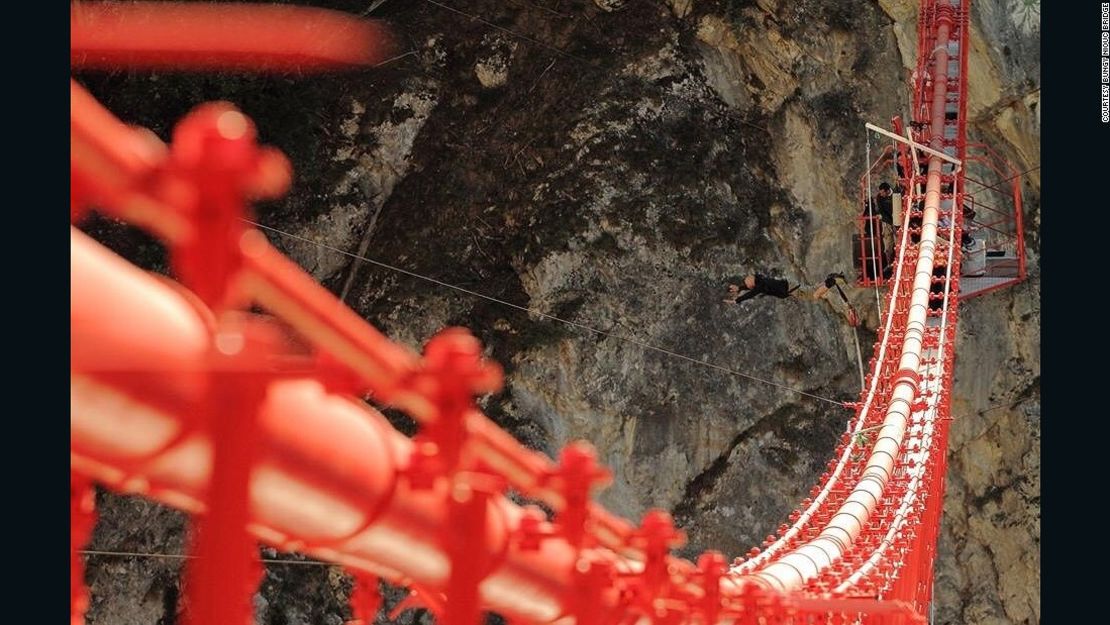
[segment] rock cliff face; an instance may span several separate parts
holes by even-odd
[[[427,1],[373,3],[405,35],[408,54],[373,72],[305,79],[156,75],[93,75],[78,77],[124,120],[150,126],[165,137],[172,121],[203,99],[232,99],[257,121],[264,140],[285,149],[299,170],[290,198],[258,210],[266,225],[489,296],[483,298],[369,265],[301,240],[275,235],[271,239],[389,336],[417,348],[443,325],[469,326],[509,372],[505,391],[482,401],[488,414],[528,444],[552,454],[573,438],[591,440],[616,477],[599,499],[617,513],[637,519],[649,506],[670,509],[689,534],[688,554],[712,547],[733,555],[745,551],[778,525],[814,483],[849,415],[834,404],[753,380],[749,375],[832,400],[854,399],[859,384],[851,333],[833,307],[809,300],[763,298],[739,307],[722,305],[725,283],[753,269],[813,285],[830,271],[851,271],[848,223],[855,214],[854,189],[865,155],[864,120],[882,124],[907,107],[906,68],[913,66],[916,3],[893,0],[668,0],[524,0],[453,3],[466,17]],[[1023,177],[1033,278],[1022,286],[969,301],[962,309],[948,496],[937,586],[937,623],[1033,623],[1039,621],[1039,275],[1036,268],[1040,178],[1034,170]],[[1026,170],[1039,163],[1039,18],[1024,1],[974,3],[972,131]],[[95,593],[89,623],[169,623],[178,589],[176,561],[132,561],[93,557],[87,575]],[[333,569],[273,564],[256,601],[260,623],[340,623],[349,586]],[[182,517],[141,501],[105,496],[96,548],[180,553],[185,527]],[[152,268],[165,268],[158,246],[112,223],[97,221],[86,227],[122,253]],[[332,2],[328,5],[357,13],[366,3]]]

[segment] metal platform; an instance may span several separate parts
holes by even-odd
[[[1014,256],[1003,256],[1001,257],[987,257],[985,271],[976,275],[962,275],[959,282],[961,299],[983,294],[1021,281],[1019,259]]]

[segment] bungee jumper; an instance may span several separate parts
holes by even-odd
[[[740,285],[734,284],[728,284],[728,296],[722,301],[727,304],[738,304],[762,295],[769,295],[780,299],[784,299],[790,296],[800,289],[801,284],[790,287],[788,280],[769,277],[755,272],[746,276]],[[846,283],[846,279],[843,273],[830,273],[818,287],[811,293],[812,299],[822,299],[830,290],[834,289],[838,292],[846,307],[846,315],[850,324],[854,327],[858,325],[858,316],[843,290],[837,282],[838,279]],[[801,291],[800,295],[805,295],[805,291]]]
[[[726,304],[738,304],[761,295],[770,295],[782,299],[787,298],[802,285],[798,284],[791,289],[787,280],[773,278],[756,273],[747,275],[740,285],[728,284],[729,297],[723,300]],[[747,291],[741,295],[739,291]]]

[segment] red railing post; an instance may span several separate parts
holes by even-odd
[[[363,625],[373,625],[383,602],[379,587],[379,578],[374,575],[358,571],[353,571],[354,583],[350,601],[352,614],[352,618],[347,625],[352,625],[357,622]]]

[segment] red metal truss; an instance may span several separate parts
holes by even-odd
[[[856,411],[818,485],[776,534],[728,567],[723,555],[708,551],[693,563],[669,555],[685,539],[666,512],[650,511],[637,526],[590,502],[590,492],[609,477],[584,442],[566,446],[557,463],[525,448],[479,412],[473,398],[501,387],[501,368],[483,358],[478,341],[461,329],[445,329],[419,355],[381,335],[246,224],[250,201],[284,193],[291,169],[280,152],[256,145],[253,123],[227,102],[201,105],[178,124],[170,145],[121,123],[74,82],[71,88],[71,213],[77,221],[92,207],[140,225],[166,241],[179,283],[144,273],[74,229],[71,233],[71,313],[72,603],[75,624],[85,606],[78,553],[91,528],[89,479],[121,492],[139,493],[197,515],[199,537],[188,569],[191,619],[202,624],[249,618],[249,598],[258,580],[256,541],[342,564],[356,573],[355,610],[366,620],[378,608],[377,578],[412,588],[414,600],[448,624],[474,625],[484,610],[498,611],[516,623],[616,624],[633,623],[924,623],[932,597],[932,573],[942,502],[960,276],[965,170],[938,156],[906,150],[879,156],[901,159],[906,200],[879,336]],[[244,38],[243,48],[229,51],[211,40],[174,35],[161,47],[136,33],[141,19],[159,21],[168,15],[144,4],[130,10],[99,3],[74,7],[74,51],[102,50],[99,63],[174,64],[219,47],[220,66],[272,68],[273,59],[325,58],[314,36]],[[925,0],[921,7],[912,140],[966,163],[967,1]],[[303,20],[322,19],[349,34],[327,44],[346,62],[374,62],[346,52],[375,46],[379,25],[299,8]],[[407,411],[422,427],[411,440],[394,430],[363,398]],[[241,6],[242,16],[261,16],[277,29],[291,27],[267,9]],[[173,7],[204,31],[208,7]],[[513,504],[505,495],[509,488],[555,511]],[[92,45],[92,26],[111,18],[111,35]],[[270,316],[244,312],[253,305]]]
[[[963,253],[969,260],[963,271],[959,297],[966,299],[1019,283],[1027,277],[1020,175],[1012,165],[985,144],[967,142],[967,56],[970,50],[969,29],[959,27],[953,39],[942,45],[938,36],[937,17],[946,11],[934,0],[923,2],[919,13],[918,66],[911,79],[913,94],[909,134],[899,116],[892,120],[895,133],[927,144],[936,87],[928,62],[943,46],[951,46],[953,54],[949,56],[950,70],[960,67],[960,72],[948,71],[943,85],[947,124],[940,145],[963,163],[960,176],[973,186],[961,187],[959,220]],[[853,244],[853,256],[857,269],[858,285],[868,287],[886,285],[890,277],[883,269],[896,252],[880,233],[892,226],[881,222],[880,217],[864,210],[858,219]],[[886,146],[859,179],[860,206],[866,207],[884,173],[898,171],[895,175],[903,192],[925,182],[925,155],[915,162],[907,145],[899,143],[896,147]],[[950,7],[956,22],[967,21],[968,5],[954,0]],[[909,193],[902,193],[896,215],[908,215],[914,205]],[[920,225],[915,218],[910,225],[915,235],[919,235]]]

